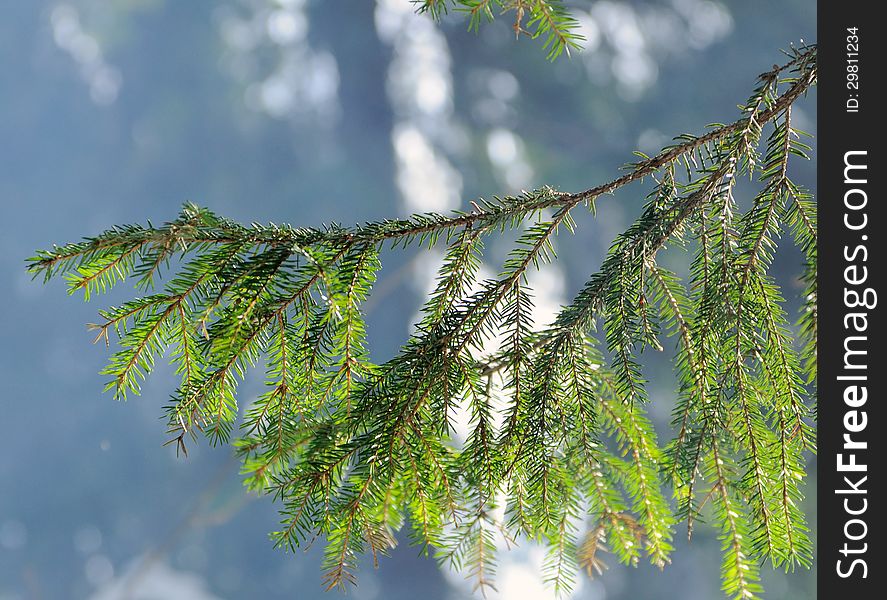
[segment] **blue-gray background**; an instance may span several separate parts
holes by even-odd
[[[468,34],[461,18],[448,18],[439,28],[413,16],[409,1],[285,0],[17,0],[0,2],[0,280],[2,284],[0,374],[0,599],[39,598],[321,598],[319,546],[293,556],[272,549],[266,534],[278,524],[274,505],[244,493],[229,449],[197,445],[185,461],[166,448],[160,413],[174,380],[164,371],[148,381],[143,396],[120,405],[101,393],[105,346],[93,346],[85,329],[98,309],[121,296],[99,297],[89,304],[65,295],[61,281],[44,287],[24,273],[24,260],[36,249],[94,234],[116,223],[172,219],[184,201],[193,201],[239,220],[317,225],[329,221],[350,223],[419,210],[465,208],[468,199],[548,184],[575,191],[610,179],[636,148],[651,153],[677,133],[701,131],[707,123],[732,120],[758,74],[782,59],[778,49],[815,37],[815,4],[811,1],[717,3],[706,0],[668,0],[576,2],[587,39],[585,52],[549,65],[539,43],[514,38],[505,20]],[[593,582],[583,577],[576,599],[719,598],[719,541],[703,526],[688,547],[679,531],[679,550],[667,570],[616,568]],[[596,269],[611,239],[636,216],[644,190],[639,187],[601,204],[598,221],[583,218],[579,235],[560,240],[557,276],[542,281],[543,304],[564,301]],[[404,543],[375,571],[363,568],[354,599],[468,599],[470,588]],[[410,255],[388,255],[370,319],[374,356],[383,360],[404,339],[433,264]],[[499,598],[539,598],[536,551],[524,547],[502,565]],[[768,598],[803,599],[815,597],[813,574],[766,572]],[[658,422],[665,434],[674,384],[666,360],[650,364]],[[798,255],[784,251],[776,266],[791,298],[797,290]],[[795,111],[795,124],[813,133],[816,107],[811,97]],[[814,165],[795,163],[800,182],[813,186]],[[242,394],[260,389],[256,380]]]

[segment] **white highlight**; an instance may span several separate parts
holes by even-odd
[[[76,8],[67,4],[58,4],[50,11],[50,24],[52,28],[53,38],[57,46],[69,54],[76,64],[81,78],[89,87],[90,96],[94,103],[104,106],[113,104],[116,100],[122,85],[122,77],[119,71],[105,61],[98,41],[84,30],[81,24],[80,15]]]
[[[308,40],[310,24],[304,0],[276,0],[268,3],[250,3],[247,17],[223,5],[217,8],[215,16],[220,34],[227,47],[223,62],[229,73],[244,86],[244,101],[248,108],[276,119],[311,119],[313,123],[329,124],[335,121],[340,112],[339,93],[340,77],[336,57],[328,51],[312,47]],[[262,67],[264,60],[259,56],[270,50],[276,58],[270,72]]]

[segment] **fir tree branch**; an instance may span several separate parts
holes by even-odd
[[[816,81],[815,47],[794,50],[787,63],[764,74],[737,121],[697,136],[683,135],[657,155],[629,165],[625,175],[575,194],[544,188],[515,197],[476,201],[471,212],[420,215],[347,227],[243,226],[191,205],[166,225],[116,227],[94,238],[36,253],[27,266],[34,275],[61,276],[88,297],[132,277],[138,290],[159,290],[100,313],[96,342],[117,332],[121,346],[105,369],[118,398],[137,388],[167,348],[181,382],[166,412],[173,443],[184,452],[186,434],[205,433],[214,444],[235,439],[249,486],[282,501],[282,523],[274,541],[289,550],[325,538],[324,583],[329,588],[353,582],[355,565],[363,552],[376,560],[396,543],[395,532],[411,521],[413,540],[474,577],[481,590],[494,584],[497,536],[529,538],[546,545],[545,576],[560,592],[571,588],[578,566],[595,573],[604,569],[599,553],[610,550],[623,562],[635,565],[644,554],[660,568],[669,562],[675,521],[710,511],[722,534],[724,590],[738,598],[752,599],[760,591],[758,565],[764,558],[776,565],[810,564],[813,549],[800,505],[805,453],[813,450],[808,387],[815,344],[816,221],[810,197],[790,180],[790,156],[806,157],[791,120],[792,106]],[[560,230],[574,231],[573,210],[650,176],[654,183],[640,216],[614,242],[603,263],[549,326],[535,331],[529,274],[557,259],[553,241]],[[365,312],[383,251],[447,243],[436,287],[424,304],[416,329],[396,355],[378,366],[369,360]],[[674,336],[678,385],[673,437],[662,447],[646,413],[647,384],[641,376],[645,349],[663,350],[662,336]],[[804,254],[807,303],[799,334],[807,342],[803,366],[769,265],[784,230]],[[485,236],[516,229],[518,238],[496,277],[479,281]],[[241,415],[236,399],[238,383],[263,363],[267,388]],[[692,250],[687,283],[660,265],[659,253],[672,243]],[[561,46],[552,13],[534,1],[510,4]],[[749,175],[758,189],[746,211],[734,196],[739,175]],[[464,441],[455,438],[452,419],[457,410],[466,410],[470,428]],[[596,521],[583,539],[578,528],[586,511]],[[429,2],[428,11],[445,11],[447,2]],[[669,487],[679,503],[674,509],[662,490]],[[485,352],[492,340],[503,342],[492,355]],[[493,5],[475,3],[480,14]]]

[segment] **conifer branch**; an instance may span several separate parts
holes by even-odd
[[[815,351],[816,220],[811,198],[791,180],[792,156],[807,157],[792,122],[792,106],[816,81],[815,47],[793,50],[787,63],[763,74],[737,121],[696,136],[684,135],[652,158],[644,157],[616,179],[572,194],[544,188],[517,196],[475,201],[471,212],[430,213],[348,227],[300,228],[270,224],[243,226],[189,204],[169,224],[116,227],[93,238],[36,253],[27,266],[34,275],[66,278],[71,293],[82,289],[87,299],[131,277],[145,296],[101,312],[95,342],[118,335],[120,347],[104,370],[118,399],[134,392],[163,355],[171,360],[181,381],[166,411],[171,442],[186,452],[186,438],[202,431],[214,444],[234,439],[248,486],[280,500],[282,521],[274,542],[289,550],[325,538],[324,583],[328,589],[353,582],[358,558],[368,552],[375,562],[396,543],[395,534],[410,522],[412,540],[473,577],[481,590],[494,585],[497,536],[532,539],[546,546],[545,576],[560,593],[571,589],[578,568],[600,574],[604,551],[631,565],[645,557],[661,568],[669,562],[676,521],[709,514],[722,535],[724,591],[737,598],[752,599],[760,592],[758,563],[810,565],[813,550],[801,504],[805,454],[813,450],[810,385]],[[534,330],[530,273],[557,259],[553,242],[559,230],[575,230],[575,209],[648,177],[654,183],[639,217],[614,242],[603,263],[548,326]],[[420,320],[400,351],[382,364],[371,363],[366,337],[366,305],[385,252],[442,243],[447,246],[436,287],[423,306]],[[675,337],[676,399],[670,439],[661,444],[646,413],[648,383],[641,376],[646,351],[664,350],[663,339]],[[769,270],[783,232],[805,255],[806,308],[795,330],[788,321],[781,292]],[[550,49],[569,45],[557,30],[558,8],[550,2],[500,3],[549,39]],[[517,231],[517,241],[495,278],[479,281],[485,238],[505,229]],[[237,387],[250,370],[264,368],[266,389],[250,407],[237,407]],[[690,250],[687,281],[661,266],[660,254],[668,245]],[[742,174],[757,188],[746,211],[734,197]],[[470,421],[466,440],[455,439],[451,419],[462,409]],[[477,15],[487,15],[494,3],[462,3]],[[448,2],[426,2],[428,11],[440,13]],[[589,533],[579,531],[585,513],[593,519]]]

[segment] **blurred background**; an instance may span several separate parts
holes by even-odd
[[[124,405],[101,393],[106,347],[93,344],[84,324],[96,320],[96,311],[124,297],[116,293],[86,303],[66,296],[62,281],[43,286],[25,273],[24,260],[36,250],[96,233],[117,223],[172,220],[184,201],[192,201],[238,220],[313,225],[334,221],[348,224],[418,211],[465,209],[469,199],[550,185],[574,192],[613,178],[635,149],[651,154],[680,132],[701,132],[707,123],[732,121],[760,73],[783,60],[780,50],[815,38],[815,4],[811,1],[609,0],[571,2],[582,25],[584,51],[548,64],[540,43],[514,39],[507,17],[470,34],[460,14],[436,24],[414,13],[410,0],[70,0],[4,1],[0,26],[0,270],[3,343],[0,349],[0,600],[48,598],[141,599],[331,598],[320,588],[320,544],[294,555],[273,549],[267,534],[279,525],[274,503],[245,493],[230,449],[197,444],[186,460],[162,444],[166,439],[160,411],[175,383],[167,369],[149,379],[142,395]],[[586,600],[719,599],[720,544],[712,530],[698,526],[689,545],[680,529],[673,564],[661,572],[647,565],[628,570],[608,556],[610,570],[594,581],[582,576],[573,597]],[[557,239],[560,261],[535,279],[541,323],[597,269],[610,242],[637,215],[647,189],[637,186],[598,202],[598,218],[581,217],[578,235]],[[386,253],[384,271],[368,307],[373,358],[384,361],[405,339],[440,254]],[[403,542],[377,571],[367,564],[349,595],[357,600],[416,598],[454,600],[472,598],[470,584]],[[501,558],[496,599],[543,600],[554,596],[538,578],[542,552],[526,544]],[[651,411],[665,437],[676,383],[665,355],[646,365],[653,384]],[[815,574],[804,570],[788,574],[764,570],[768,599],[815,598]],[[800,258],[793,249],[781,250],[774,268],[795,311]],[[809,96],[793,112],[795,126],[815,134],[815,98]],[[815,164],[794,162],[797,181],[813,189]],[[488,256],[493,273],[509,248],[493,245]],[[261,389],[260,375],[241,389],[244,403]],[[815,519],[814,498],[805,509]]]

